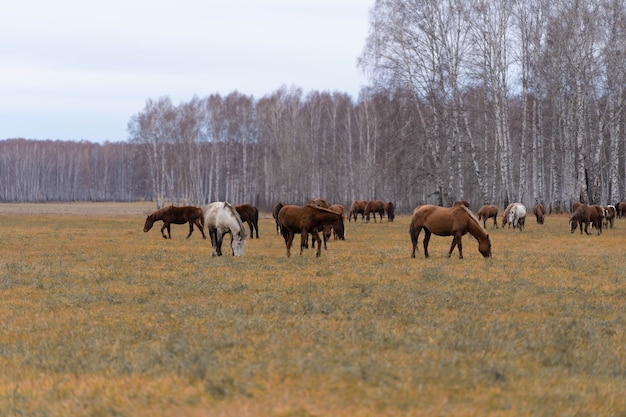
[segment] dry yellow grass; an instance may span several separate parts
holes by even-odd
[[[276,235],[273,221],[267,215],[260,221],[261,239],[248,241],[244,258],[211,258],[210,244],[196,233],[186,241],[187,226],[172,226],[172,241],[164,240],[155,226],[148,234],[141,231],[147,204],[115,205],[122,218],[102,215],[107,204],[69,209],[61,204],[50,214],[37,205],[17,207],[0,207],[0,415],[243,416],[484,416],[624,415],[626,370],[626,252],[626,219],[597,237],[568,233],[567,216],[550,216],[542,227],[529,218],[525,232],[488,228],[493,242],[493,259],[482,258],[472,237],[464,237],[464,260],[446,256],[451,239],[432,236],[429,259],[424,259],[422,247],[414,260],[410,258],[409,216],[399,216],[394,223],[372,224],[346,223],[347,241],[330,241],[328,250],[316,259],[312,250],[286,258],[284,240]]]

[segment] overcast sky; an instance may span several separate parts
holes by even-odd
[[[305,93],[312,91],[341,91],[357,97],[360,90],[368,82],[356,63],[365,43],[368,30],[369,10],[375,0],[111,0],[104,2],[77,0],[22,0],[5,2],[0,7],[0,140],[8,138],[82,140],[97,142],[127,140],[126,126],[131,116],[141,111],[147,100],[169,95],[175,104],[215,93],[226,95],[234,91],[260,98],[275,91],[283,85],[301,87]]]

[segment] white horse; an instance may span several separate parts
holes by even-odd
[[[246,239],[246,232],[238,214],[232,206],[227,202],[216,202],[208,204],[204,209],[205,217],[205,224],[209,232],[213,249],[212,256],[223,256],[221,251],[224,234],[231,233],[231,245],[233,256],[243,256]]]
[[[525,206],[520,203],[513,203],[513,204],[508,214],[508,222],[512,225],[515,230],[517,226],[521,232],[525,224],[526,210]]]

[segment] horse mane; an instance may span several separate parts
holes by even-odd
[[[476,216],[469,208],[464,205],[457,205],[457,207],[462,207],[471,219],[474,222],[482,229],[484,230],[482,225]]]
[[[160,216],[162,215],[172,207],[174,206],[166,206],[155,211],[150,214],[149,215],[149,216],[154,218],[155,217]]]
[[[227,208],[236,220],[240,228],[243,232],[245,237],[245,230],[242,222],[240,218],[239,214],[231,204],[225,201],[224,203],[224,207]]]

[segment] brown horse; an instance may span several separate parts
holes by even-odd
[[[616,204],[616,214],[618,218],[622,218],[626,217],[626,202],[622,201]]]
[[[281,202],[277,202],[273,207],[272,211],[272,215],[275,220],[276,224],[277,235],[281,235],[280,228],[278,221],[278,215],[280,211],[284,205],[285,204]]]
[[[423,205],[416,208],[413,213],[409,230],[412,242],[412,256],[414,259],[420,231],[424,228],[425,234],[423,242],[425,257],[429,258],[428,249],[428,244],[432,233],[441,236],[453,236],[452,243],[448,255],[449,258],[456,245],[458,246],[459,258],[463,259],[462,250],[462,236],[469,232],[473,236],[476,238],[479,244],[479,252],[485,257],[491,257],[491,242],[489,236],[481,226],[479,221],[468,208],[462,205],[450,207],[442,207],[431,205]]]
[[[570,217],[569,221],[570,223],[570,232],[573,234],[578,226],[582,235],[583,231],[583,224],[584,226],[584,231],[587,235],[591,235],[588,230],[590,224],[597,229],[597,235],[601,234],[603,214],[603,210],[601,206],[580,204]]]
[[[456,206],[464,206],[468,208],[470,208],[470,205],[468,201],[466,200],[458,200],[453,203],[453,207]]]
[[[388,222],[393,222],[395,218],[395,206],[393,202],[389,201],[390,202],[385,203],[385,211],[387,212]]]
[[[477,216],[479,221],[483,221],[484,228],[486,228],[486,221],[491,218],[493,219],[493,226],[498,229],[497,220],[498,210],[498,206],[494,205],[484,205],[477,211]]]
[[[309,204],[304,206],[287,205],[282,208],[278,215],[278,220],[282,234],[285,240],[287,257],[289,257],[291,248],[295,234],[301,233],[300,255],[301,256],[310,232],[312,239],[318,242],[316,257],[321,256],[321,244],[322,242],[318,233],[319,228],[326,224],[330,224],[343,236],[344,229],[343,216],[332,210]]]
[[[186,238],[189,238],[194,230],[193,226],[195,225],[200,231],[204,239],[206,239],[204,232],[204,218],[202,209],[192,206],[185,206],[181,207],[169,206],[158,210],[147,216],[144,226],[144,232],[148,232],[156,221],[163,221],[163,226],[161,229],[162,237],[171,239],[170,224],[182,224],[189,223],[189,233]],[[164,230],[167,229],[167,236],[165,235]]]
[[[385,203],[380,200],[371,200],[373,201],[368,201],[365,207],[364,215],[365,215],[366,222],[370,222],[370,215],[372,215],[375,223],[376,223],[376,215],[378,212],[381,223],[382,223],[382,219],[385,211]]]
[[[541,203],[537,203],[534,207],[533,210],[534,215],[535,213],[537,223],[540,224],[544,224],[545,216],[546,212],[545,208]]]
[[[254,206],[250,204],[243,204],[235,207],[235,209],[243,222],[247,223],[250,229],[250,239],[254,238],[255,231],[257,240],[259,237],[258,218],[259,219],[258,209]]]
[[[349,211],[348,217],[349,221],[349,223],[353,217],[355,222],[357,221],[357,214],[361,214],[362,217],[361,220],[364,221],[365,215],[365,208],[368,202],[367,200],[354,200],[351,205]]]

